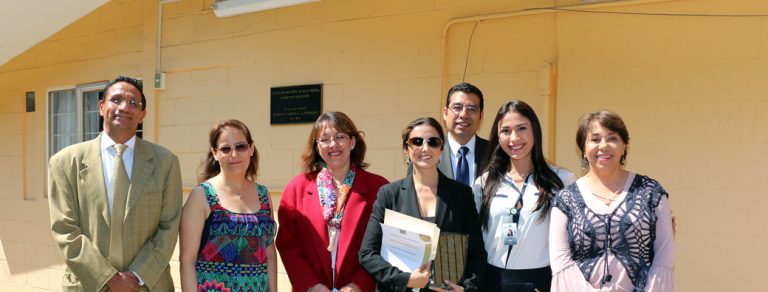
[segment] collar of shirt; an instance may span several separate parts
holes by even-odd
[[[475,157],[476,135],[474,136],[464,145],[459,144],[449,133],[447,138],[450,151],[451,164],[454,171],[454,176],[456,175],[456,171],[458,167],[459,155],[459,148],[465,145],[468,149],[466,156],[469,168],[470,186],[475,179],[477,170],[477,166],[475,162]]]
[[[470,150],[467,153],[468,159],[472,158],[468,162],[474,163],[474,156],[472,156],[475,152],[476,136],[474,136],[464,145],[459,144],[452,136],[449,132],[448,137],[448,142],[450,149],[452,157],[456,157],[454,160],[458,159],[459,151],[460,147],[465,146]]]
[[[102,133],[100,141],[100,148],[102,152],[104,151],[108,151],[108,149],[112,149],[112,152],[114,156],[114,154],[116,150],[114,150],[113,145],[118,144],[112,140],[106,133]],[[125,144],[128,145],[128,149],[125,151],[133,151],[135,147],[136,140],[136,136],[134,135],[133,137],[128,140]]]

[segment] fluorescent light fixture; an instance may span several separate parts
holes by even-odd
[[[214,4],[214,12],[216,16],[220,18],[255,12],[260,11],[283,7],[313,2],[317,2],[322,0],[217,0]]]

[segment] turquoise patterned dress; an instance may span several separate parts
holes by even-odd
[[[260,210],[255,213],[236,213],[223,208],[214,189],[210,183],[204,182],[200,184],[203,189],[211,211],[205,223],[196,265],[198,290],[207,292],[212,291],[221,292],[248,291],[268,291],[268,275],[267,270],[268,264],[266,248],[273,242],[276,232],[276,225],[271,213],[267,188],[262,185],[257,185],[258,193],[261,204]]]

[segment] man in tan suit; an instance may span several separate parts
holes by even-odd
[[[95,139],[67,147],[50,158],[49,193],[52,233],[67,266],[62,285],[64,291],[172,291],[174,287],[170,274],[169,261],[176,245],[182,201],[181,179],[178,158],[167,149],[136,137],[137,128],[145,116],[146,99],[143,93],[141,80],[121,76],[107,83],[103,99],[99,101],[99,111],[104,120],[104,131]]]

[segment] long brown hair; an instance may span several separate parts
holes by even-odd
[[[356,140],[355,147],[351,150],[350,157],[351,164],[363,169],[368,168],[368,163],[364,162],[366,147],[362,132],[358,130],[350,118],[342,112],[326,112],[319,116],[314,125],[308,137],[304,153],[302,154],[303,170],[305,174],[316,174],[323,168],[324,162],[318,151],[317,144],[317,140],[320,136],[325,128],[332,127],[336,128],[340,132],[348,135]]]
[[[209,144],[210,148],[207,152],[206,157],[200,168],[200,172],[198,176],[198,183],[209,179],[217,175],[221,172],[221,166],[214,158],[211,149],[216,149],[218,140],[224,129],[228,127],[240,130],[245,137],[248,145],[254,147],[254,152],[252,156],[250,156],[250,163],[246,172],[246,179],[255,182],[257,177],[257,173],[259,162],[259,155],[255,146],[250,132],[247,126],[241,121],[234,119],[228,119],[217,123],[214,125],[209,134]]]
[[[514,112],[526,117],[530,121],[534,139],[530,157],[533,165],[533,175],[534,183],[539,191],[537,205],[535,210],[541,210],[539,220],[543,221],[547,216],[551,207],[551,199],[557,191],[563,188],[564,184],[557,175],[549,166],[545,158],[542,144],[543,136],[540,121],[532,108],[522,100],[510,100],[501,106],[493,122],[489,138],[490,151],[486,152],[484,172],[488,173],[483,189],[483,194],[479,217],[482,227],[487,230],[491,203],[506,173],[510,169],[511,161],[509,156],[498,143],[500,139],[498,133],[499,123],[506,114]]]

